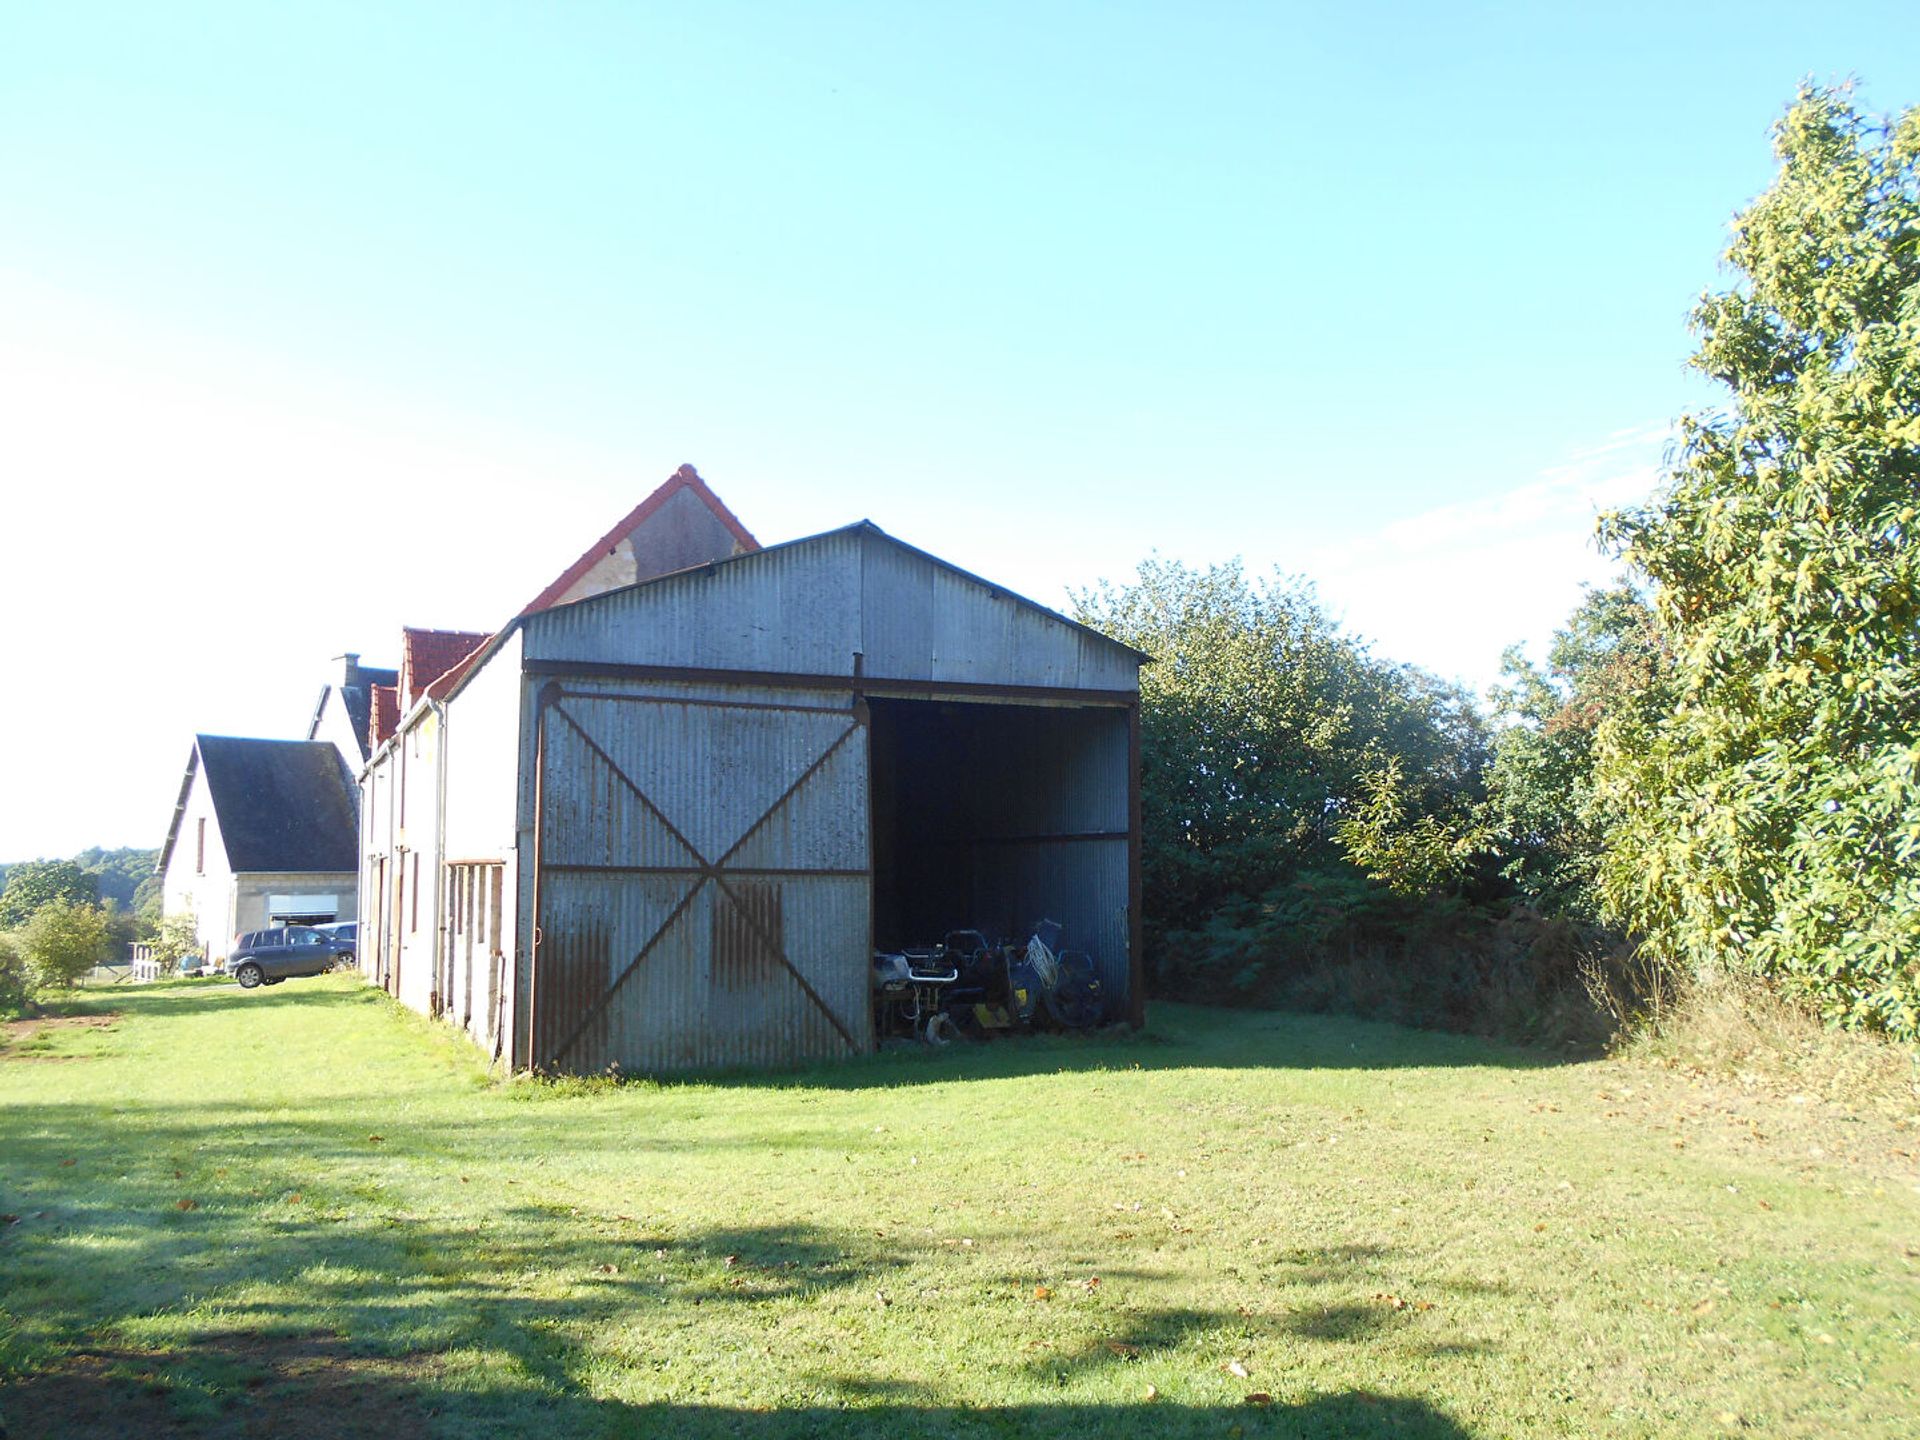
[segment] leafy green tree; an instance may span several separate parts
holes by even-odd
[[[1648,579],[1674,662],[1674,702],[1666,714],[1604,721],[1598,731],[1597,799],[1619,817],[1600,875],[1609,907],[1657,950],[1692,967],[1741,966],[1813,998],[1834,1021],[1920,1036],[1920,513],[1920,108],[1890,123],[1858,113],[1845,93],[1806,88],[1773,132],[1780,168],[1772,185],[1738,220],[1726,257],[1735,283],[1696,307],[1697,366],[1731,391],[1725,412],[1686,418],[1665,490],[1647,506],[1606,517],[1602,531]]]
[[[0,1019],[17,1017],[26,1013],[31,1007],[33,995],[32,979],[17,935],[10,932],[0,932]]]
[[[139,881],[132,895],[131,908],[142,924],[149,932],[161,922],[164,904],[164,882],[161,876],[149,873]]]
[[[143,884],[157,878],[153,874],[158,855],[157,850],[128,847],[110,849],[92,847],[72,857],[74,863],[95,877],[99,899],[115,901],[124,910],[137,911],[139,907],[139,893]]]
[[[9,867],[4,891],[0,891],[0,930],[24,925],[40,908],[57,900],[89,906],[99,899],[96,880],[75,862],[62,860],[35,860]]]
[[[16,935],[30,974],[38,987],[69,986],[110,956],[113,944],[107,914],[97,905],[75,903],[62,897],[41,905]]]
[[[1604,720],[1651,720],[1671,707],[1670,663],[1652,608],[1636,588],[1625,584],[1589,590],[1550,643],[1544,668],[1512,648],[1502,660],[1506,683],[1492,694],[1501,725],[1487,779],[1486,834],[1504,875],[1527,903],[1542,912],[1593,925],[1601,920],[1599,869],[1611,834],[1612,818],[1595,791],[1596,737]]]
[[[1341,821],[1364,796],[1369,777],[1390,765],[1409,805],[1438,809],[1454,791],[1474,787],[1485,756],[1485,729],[1467,696],[1428,675],[1380,661],[1337,627],[1305,583],[1284,577],[1254,584],[1237,563],[1198,569],[1150,558],[1129,585],[1104,585],[1074,598],[1079,619],[1154,656],[1142,673],[1145,915],[1152,957],[1182,956],[1231,977],[1239,989],[1254,984],[1287,947],[1332,931],[1365,908],[1373,892],[1339,843]]]

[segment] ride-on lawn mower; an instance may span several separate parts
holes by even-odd
[[[962,1034],[977,1038],[1038,1028],[1087,1029],[1101,1022],[1105,1000],[1092,958],[1083,952],[1057,950],[1061,928],[1055,921],[1041,920],[1019,942],[997,943],[979,930],[951,930],[939,944],[876,953],[872,961],[875,1034],[882,1039],[908,1037],[943,1046]]]

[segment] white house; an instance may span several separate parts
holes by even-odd
[[[290,741],[198,735],[189,756],[178,799],[157,869],[163,877],[163,913],[193,915],[210,960],[224,961],[238,932],[284,923],[319,923],[357,919],[356,810],[351,774],[337,746],[330,740]]]

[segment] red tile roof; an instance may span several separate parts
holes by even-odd
[[[475,664],[486,644],[494,636],[488,635],[483,638],[482,643],[476,646],[425,687],[424,694],[436,700],[445,700],[461,680]]]
[[[371,702],[369,743],[370,749],[375,750],[396,732],[399,723],[400,711],[397,686],[381,685],[371,686]]]
[[[690,491],[707,506],[732,536],[742,551],[756,551],[762,547],[698,474],[691,464],[682,464],[673,475],[616,524],[538,596],[522,610],[523,615],[543,610],[559,602],[570,588],[617,546],[618,542],[638,527],[681,491]]]
[[[468,659],[492,637],[491,632],[464,632],[407,627],[403,629],[402,656],[399,679],[400,698],[403,711],[409,711],[433,683]]]

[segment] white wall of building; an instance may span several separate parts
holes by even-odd
[[[203,770],[196,764],[163,879],[163,914],[167,916],[192,915],[196,921],[196,932],[210,959],[217,963],[229,954],[238,927],[234,877],[227,864],[226,851]]]

